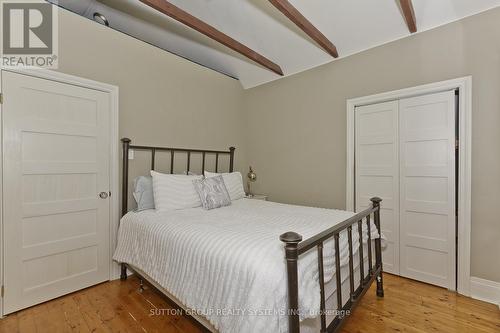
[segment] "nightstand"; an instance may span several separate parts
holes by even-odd
[[[246,199],[250,199],[257,200],[267,201],[269,196],[265,195],[256,194],[250,197],[251,196],[245,196]]]

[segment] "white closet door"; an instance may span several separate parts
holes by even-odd
[[[106,196],[109,190],[109,121],[110,104],[108,94],[75,86],[3,71],[2,76],[2,86],[4,94],[3,115],[3,154],[4,246],[4,280],[5,286],[4,313],[7,314],[109,279],[109,200]],[[103,191],[103,200],[98,196]]]
[[[400,265],[400,275],[451,289],[455,289],[455,145],[455,97],[453,91],[400,100],[400,157],[401,161],[400,178],[401,207],[400,222],[400,246],[401,250]]]
[[[359,212],[371,206],[370,198],[376,196],[383,198],[381,209],[381,229],[386,238],[383,244],[383,254],[382,254],[384,271],[395,274],[399,274],[399,173],[398,150],[398,100],[384,103],[358,107],[355,111],[355,194],[356,211]]]

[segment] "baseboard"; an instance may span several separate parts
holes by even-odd
[[[471,277],[470,282],[470,290],[472,298],[487,302],[492,303],[500,307],[500,283],[479,278],[475,277]]]

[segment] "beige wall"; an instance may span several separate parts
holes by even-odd
[[[500,9],[495,9],[440,28],[387,44],[293,76],[246,91],[245,104],[247,119],[248,160],[254,167],[260,179],[255,185],[256,191],[269,194],[271,199],[282,202],[328,207],[345,208],[346,126],[346,99],[469,75],[473,76],[472,229],[472,275],[500,282],[500,218],[497,210],[500,191]]]
[[[236,167],[240,169],[246,165],[242,133],[242,89],[238,81],[225,76],[115,31],[106,28],[91,21],[64,10],[59,10],[59,71],[119,86],[120,94],[120,114],[119,119],[120,137],[130,137],[136,144],[151,145],[167,145],[176,147],[218,149],[225,149],[232,145],[236,147]],[[136,154],[137,158],[131,163],[132,173],[137,174],[147,170],[146,155]],[[185,169],[184,165],[177,165],[179,171]],[[137,165],[141,165],[144,170],[138,170]],[[166,159],[163,166],[170,165]]]
[[[136,143],[223,149],[231,145],[237,146],[237,168],[244,171],[249,161],[255,168],[260,179],[255,185],[256,191],[269,194],[272,200],[316,206],[344,208],[345,204],[346,125],[345,99],[469,75],[473,76],[473,98],[472,275],[500,282],[500,224],[494,210],[496,199],[500,197],[500,26],[500,8],[485,13],[367,51],[303,73],[246,91],[241,90],[239,82],[60,9],[60,71],[120,86],[120,135],[132,138]],[[134,163],[147,167],[140,155]]]

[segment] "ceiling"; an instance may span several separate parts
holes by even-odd
[[[136,0],[47,0],[90,19],[97,11],[107,18],[111,27],[190,60],[240,80],[243,88],[251,88],[282,77],[255,63],[251,60]],[[267,0],[169,0],[175,5],[233,38],[281,66],[285,77],[335,60],[327,53]],[[397,0],[290,0],[291,3],[337,47],[340,58],[410,35]],[[500,5],[500,0],[413,0],[418,31],[421,32]]]

